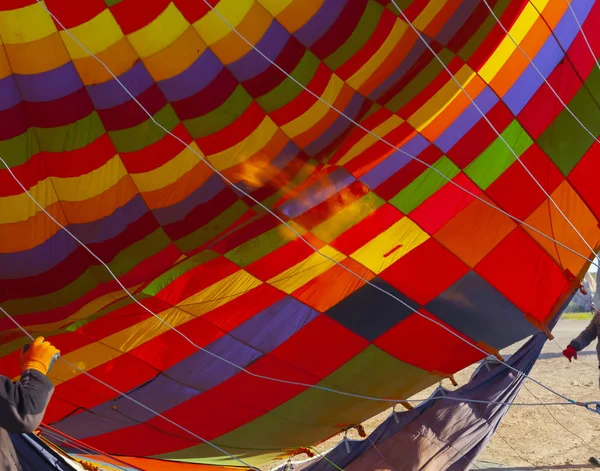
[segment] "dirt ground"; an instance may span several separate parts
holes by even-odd
[[[600,458],[600,415],[575,406],[522,407],[513,406],[504,419],[497,432],[473,469],[527,471],[533,470],[540,471],[599,469],[587,463],[591,455]],[[554,331],[555,341],[547,343],[530,376],[559,392],[578,401],[600,401],[599,372],[595,348],[595,342],[581,353],[578,360],[570,364],[561,354],[562,349],[588,324],[588,320],[569,320],[560,320]],[[527,380],[516,401],[531,403],[561,401],[555,395]],[[362,424],[368,434],[390,415],[391,409]],[[343,436],[339,435],[317,447],[321,453],[338,444]],[[475,369],[473,365],[455,376],[459,384],[464,384]],[[519,344],[502,352],[505,356],[515,351]],[[427,397],[433,389],[421,392],[418,397]],[[349,434],[353,439],[359,437]],[[450,383],[443,385],[450,388]]]

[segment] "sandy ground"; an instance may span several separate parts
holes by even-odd
[[[510,410],[474,469],[528,471],[578,470],[597,469],[588,463],[590,456],[600,457],[600,414],[594,414],[582,408],[572,406],[532,407],[514,407]],[[559,392],[578,401],[600,401],[599,372],[595,349],[595,342],[581,353],[578,360],[570,364],[561,354],[562,349],[590,322],[585,320],[560,320],[554,331],[555,341],[547,343],[530,376]],[[555,402],[559,399],[552,393],[527,380],[515,402]],[[389,410],[363,423],[367,434],[389,416]],[[476,367],[472,366],[456,375],[456,379],[461,385],[467,381]],[[317,447],[320,452],[324,452],[337,444],[343,438],[339,435]],[[506,356],[515,351],[520,345],[516,345],[501,353]],[[419,397],[426,397],[432,390],[420,392]],[[349,434],[353,439],[359,436]]]

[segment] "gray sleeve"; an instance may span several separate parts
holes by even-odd
[[[25,370],[22,375],[20,381],[13,381],[6,377],[0,375],[0,426],[10,433],[26,433],[33,432],[40,424],[53,391],[53,385],[45,375],[35,370]]]
[[[600,318],[597,313],[589,324],[576,338],[571,341],[570,345],[578,351],[582,350],[590,344],[598,335],[598,323],[600,322]]]

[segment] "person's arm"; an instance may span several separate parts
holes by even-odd
[[[11,381],[8,377],[0,376],[0,427],[12,433],[29,433],[35,431],[40,424],[53,391],[53,385],[45,375],[34,369],[27,369],[22,374],[20,381]]]
[[[570,343],[563,352],[563,355],[571,362],[573,358],[577,359],[577,353],[587,347],[597,336],[597,326],[600,321],[600,314],[596,312],[595,316],[586,328],[574,339]]]
[[[587,347],[597,336],[597,325],[600,320],[599,314],[596,314],[592,320],[586,328],[574,339],[570,342],[569,346],[572,346],[576,351],[580,351]]]
[[[57,349],[42,337],[38,337],[21,355],[21,362],[22,374],[19,381],[13,381],[4,376],[0,375],[0,427],[11,433],[27,433],[32,432],[40,425],[54,388],[52,382],[45,376],[60,353]]]

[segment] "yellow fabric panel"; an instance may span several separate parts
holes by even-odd
[[[418,31],[424,31],[431,22],[439,12],[443,9],[447,2],[447,0],[436,0],[434,1],[430,1],[413,22],[413,24]]]
[[[96,55],[116,76],[120,76],[129,70],[135,65],[139,58],[126,37],[124,37],[116,43],[105,50]],[[100,64],[96,58],[90,56],[85,58],[73,60],[73,64],[77,70],[84,85],[100,84],[113,79],[111,75],[102,64]]]
[[[236,34],[214,11],[210,11],[197,21],[193,25],[203,39],[209,46],[215,43],[229,34]],[[229,22],[235,29],[239,25],[252,6],[255,0],[221,0],[214,9]]]
[[[205,165],[192,151],[189,147],[185,147],[177,156],[169,160],[161,166],[145,173],[132,173],[131,176],[140,192],[148,192],[163,188],[176,181],[198,164]],[[194,150],[202,155],[202,153],[194,141],[190,145]]]
[[[491,56],[481,68],[479,74],[483,80],[489,83],[501,69],[511,55],[517,48],[513,41],[520,43],[539,17],[539,14],[531,3],[527,3],[525,7],[511,28],[508,30],[511,37],[506,36]],[[539,11],[543,11],[549,0],[538,0],[532,2]]]
[[[267,12],[257,3],[254,3],[248,13],[242,20],[236,29],[242,36],[252,44],[257,44],[266,32],[273,21],[273,17]],[[243,40],[234,32],[233,32],[215,43],[210,47],[224,64],[229,64],[234,62],[245,56],[252,48],[247,42]]]
[[[261,123],[246,139],[232,147],[221,152],[208,156],[208,159],[215,168],[220,171],[229,168],[242,162],[251,156],[261,151],[277,132],[280,132],[276,124],[267,116],[266,116]]]
[[[261,4],[274,18],[280,13],[286,9],[291,3],[296,0],[257,0],[259,4]]]
[[[335,263],[315,252],[304,260],[290,268],[270,279],[268,283],[286,293],[290,294],[296,290],[332,267]],[[330,246],[326,246],[320,249],[321,253],[339,262],[345,258],[345,256]]]
[[[379,142],[379,139],[370,134],[367,134],[362,138],[340,159],[335,164],[339,166],[342,166],[361,154],[373,145]],[[396,115],[392,115],[385,121],[372,130],[374,134],[380,137],[384,137],[403,123],[403,119]]]
[[[15,74],[31,75],[41,73],[55,69],[69,62],[70,58],[59,34],[55,33],[38,40],[24,44],[9,44],[5,45],[6,52],[10,61],[10,66]]]
[[[0,35],[4,44],[21,44],[39,40],[58,31],[52,19],[43,6],[37,2],[30,5],[17,9],[0,11]]]
[[[381,233],[365,245],[354,252],[351,257],[375,273],[378,274],[415,248],[420,245],[428,239],[429,235],[421,229],[412,221],[408,217],[404,217],[385,231]]]
[[[28,195],[24,193],[4,197],[0,197],[0,224],[5,224],[23,221],[35,215],[39,210],[38,206],[32,201]],[[42,207],[47,207],[58,201],[56,194],[49,179],[45,179],[35,185],[29,189],[30,194],[39,202]]]
[[[362,220],[376,209],[376,202],[375,198],[366,195],[337,211],[329,218],[312,229],[311,233],[318,237],[322,242],[329,243],[350,227]]]
[[[327,114],[332,109],[327,105],[318,99],[305,113],[288,123],[280,127],[291,139],[309,130]],[[337,75],[332,74],[325,90],[321,97],[328,103],[334,103],[343,87],[344,83]]]
[[[107,362],[127,352],[168,331],[169,327],[155,317],[148,313],[150,317],[136,324],[102,339],[102,343],[96,342],[88,345],[64,355],[66,359],[80,368],[87,371]],[[179,307],[170,308],[156,314],[173,327],[177,327],[219,307],[263,283],[242,269],[185,300]],[[81,374],[59,361],[52,370],[52,376],[58,382],[63,382]]]
[[[69,178],[62,178],[52,177],[40,181],[29,190],[32,196],[44,207],[48,206],[58,201],[57,193],[62,201],[84,201],[97,195],[116,184],[127,173],[119,157],[115,156],[103,166],[85,175]],[[10,223],[24,220],[34,215],[39,209],[24,192],[20,194],[0,198],[0,223]]]
[[[324,0],[295,0],[282,11],[277,15],[277,19],[290,33],[294,33],[308,22],[318,11],[322,6]]]
[[[121,29],[108,8],[89,21],[76,27],[69,29],[70,34],[62,30],[59,33],[72,59],[78,59],[90,56],[71,36],[72,35],[88,49],[94,54],[104,51],[124,37]]]
[[[7,253],[24,251],[29,250],[41,244],[62,229],[49,219],[47,215],[39,211],[31,217],[20,221],[7,224],[0,224],[0,240],[3,242],[0,245],[0,253]],[[57,221],[63,225],[68,224],[59,201],[46,206],[46,211],[54,217]]]
[[[153,55],[143,60],[145,67],[156,82],[171,78],[181,73],[191,66],[206,50],[206,46],[194,28],[190,26],[184,33],[169,46]]]
[[[170,3],[166,9],[155,19],[151,23],[139,30],[128,35],[129,40],[141,59],[148,57],[166,48],[185,32],[189,25],[189,23],[173,3]],[[173,56],[172,60],[176,61],[180,59]]]
[[[116,184],[127,172],[119,156],[116,155],[105,164],[99,168],[87,174],[76,177],[68,178],[62,178],[52,177],[52,182],[56,191],[61,201],[83,201],[98,195]]]
[[[389,35],[376,53],[354,74],[346,82],[357,91],[373,74],[382,64],[385,60],[392,52],[409,26],[398,19],[395,23]]]
[[[244,270],[240,270],[208,287],[196,294],[191,296],[178,305],[196,316],[200,316],[215,309],[261,285],[262,281],[252,275]]]
[[[420,132],[428,125],[459,95],[463,93],[454,80],[449,78],[445,85],[438,90],[433,97],[432,97],[407,120],[416,130]],[[463,87],[466,87],[476,75],[470,67],[465,64],[461,68],[454,76]]]

